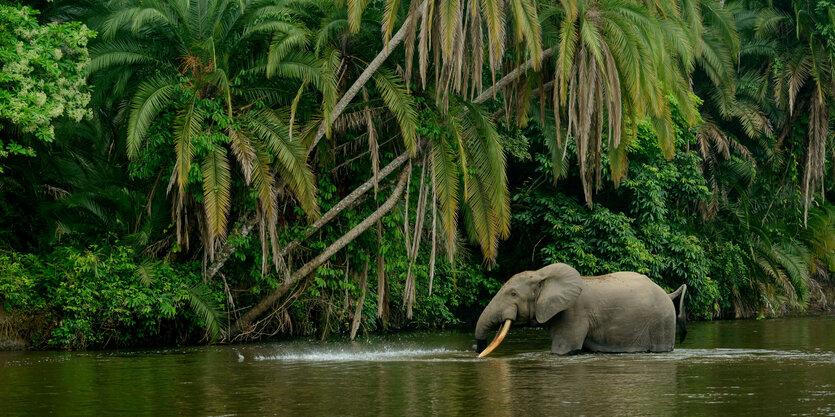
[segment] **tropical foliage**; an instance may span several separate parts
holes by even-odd
[[[308,84],[322,94],[325,112],[335,100],[335,51],[329,50],[320,55],[293,49],[308,43],[312,35],[308,29],[282,16],[272,5],[261,2],[161,2],[108,2],[101,21],[93,26],[100,31],[100,39],[91,49],[90,70],[96,83],[109,94],[108,100],[124,98],[127,109],[125,117],[126,151],[129,158],[137,160],[142,152],[163,151],[148,146],[147,136],[154,123],[168,135],[163,146],[173,148],[173,158],[144,169],[172,172],[168,187],[176,190],[172,203],[177,233],[177,244],[188,248],[190,223],[199,222],[206,254],[213,260],[215,249],[225,240],[232,203],[232,161],[236,162],[246,186],[256,195],[262,227],[267,229],[275,245],[278,211],[274,172],[285,181],[303,210],[313,219],[318,215],[313,174],[307,164],[304,143],[292,140],[291,89],[299,89],[299,96]],[[187,217],[194,202],[203,206],[198,220]],[[166,120],[159,117],[164,111],[177,115]],[[87,13],[100,15],[101,10],[94,8]]]
[[[835,7],[831,1],[758,1],[446,0],[364,2],[321,0],[64,0],[37,7],[0,6],[0,135],[0,305],[15,321],[16,333],[39,345],[71,348],[210,340],[248,340],[279,334],[318,334],[439,326],[467,322],[510,274],[552,262],[565,262],[590,275],[626,269],[644,273],[668,290],[686,282],[693,318],[774,316],[815,306],[835,267],[835,210],[832,206],[833,130]]]
[[[30,135],[41,141],[51,141],[55,138],[54,123],[57,118],[65,116],[78,122],[91,111],[85,108],[90,99],[85,80],[87,72],[85,67],[89,61],[86,45],[93,32],[79,22],[39,24],[37,20],[38,12],[29,7],[15,7],[0,5],[0,64],[0,128],[5,134],[0,139],[0,159],[12,155],[35,155],[25,136]],[[4,168],[0,161],[0,174]]]

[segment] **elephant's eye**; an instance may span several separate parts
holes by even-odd
[[[513,297],[516,297],[518,295],[516,291],[515,290],[511,290],[513,291],[510,291],[510,295]]]

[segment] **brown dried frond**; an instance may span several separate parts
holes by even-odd
[[[239,164],[247,186],[251,183],[252,170],[255,157],[255,150],[251,143],[246,135],[242,135],[230,126],[227,130],[227,134],[232,152]]]
[[[813,96],[810,101],[809,137],[806,154],[807,157],[804,169],[804,178],[802,186],[802,191],[804,199],[804,227],[807,223],[809,206],[814,197],[814,190],[818,189],[818,184],[822,183],[825,172],[825,167],[826,145],[829,134],[829,115],[825,100],[821,98]]]
[[[70,195],[70,192],[61,188],[56,187],[48,184],[44,184],[43,187],[45,194],[50,196],[57,200],[63,199]]]
[[[371,155],[372,168],[374,183],[375,198],[379,189],[378,183],[379,167],[379,145],[377,142],[377,131],[374,124],[370,109],[367,105],[363,112],[365,115],[367,127],[369,152]],[[367,90],[363,87],[363,97],[366,102],[368,101],[368,95]]]

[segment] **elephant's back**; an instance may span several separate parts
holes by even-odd
[[[639,273],[628,271],[622,271],[598,276],[582,277],[585,283],[589,286],[603,290],[618,290],[631,289],[633,288],[644,291],[657,290],[657,292],[666,296],[666,292],[645,275]]]
[[[584,277],[586,288],[581,296],[587,297],[587,304],[591,306],[590,315],[593,321],[591,339],[611,348],[615,340],[623,341],[623,346],[618,346],[612,351],[663,351],[672,350],[675,332],[675,307],[664,290],[644,275],[632,272],[618,272],[601,276],[591,277]],[[593,349],[605,351],[609,349]]]
[[[602,296],[607,300],[617,300],[620,305],[628,305],[645,304],[657,307],[661,304],[670,308],[674,316],[674,306],[666,292],[645,275],[629,271],[622,271],[599,276],[583,277],[586,287]]]

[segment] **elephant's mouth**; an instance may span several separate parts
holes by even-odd
[[[482,358],[486,356],[492,352],[503,340],[507,334],[510,328],[511,324],[511,320],[507,319],[499,328],[493,340],[478,356],[478,358]]]

